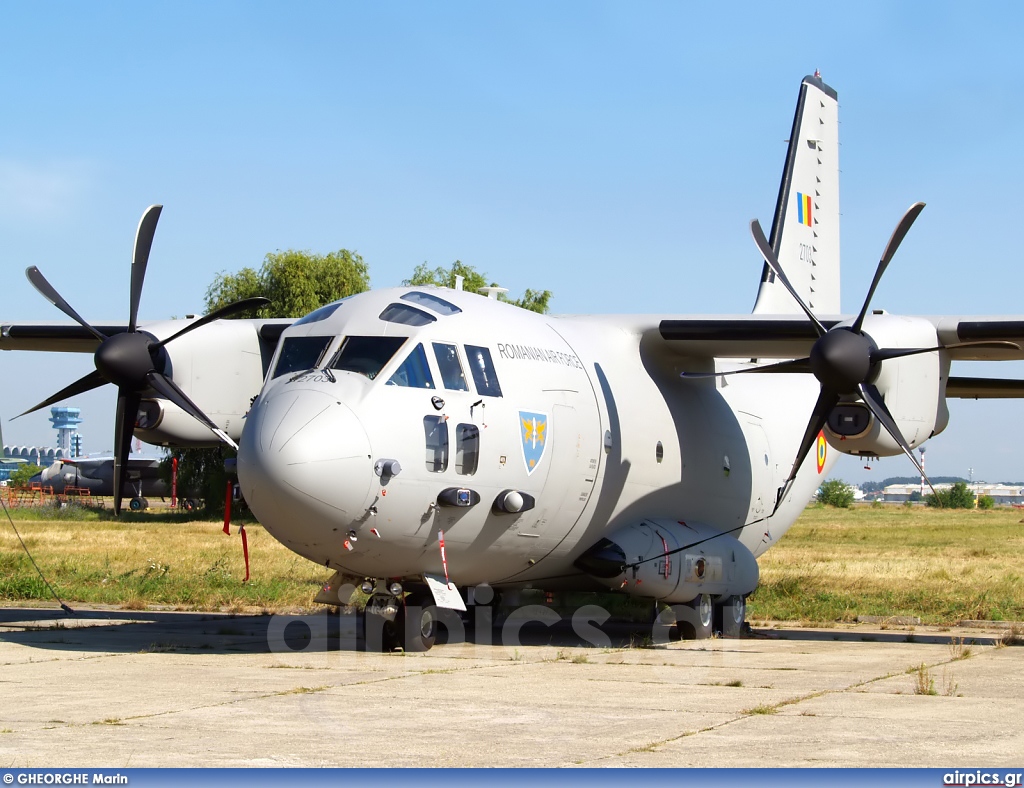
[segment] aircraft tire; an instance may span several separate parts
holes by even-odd
[[[414,591],[408,594],[403,605],[399,609],[395,622],[395,627],[401,646],[406,653],[417,652],[425,652],[431,649],[436,639],[438,611],[429,592]]]
[[[700,640],[710,638],[714,630],[714,608],[709,594],[700,594],[693,600],[680,606],[684,608],[690,608],[677,624],[677,629],[680,638],[686,640]]]
[[[720,633],[723,638],[741,638],[745,629],[746,601],[743,596],[731,596],[723,599],[722,603],[714,605],[714,631]]]
[[[364,612],[363,619],[363,631],[364,647],[367,652],[391,652],[399,645],[396,633],[395,622],[390,621],[386,617]]]
[[[146,503],[144,498],[138,497],[133,497],[129,503],[129,509],[132,511],[140,511],[146,508]]]

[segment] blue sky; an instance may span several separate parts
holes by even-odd
[[[147,204],[164,203],[142,304],[144,319],[201,312],[204,291],[217,271],[255,266],[274,249],[356,250],[367,259],[374,287],[399,284],[421,261],[442,266],[460,258],[518,293],[527,287],[552,289],[554,312],[743,313],[751,309],[761,265],[746,228],[751,217],[769,225],[800,79],[817,68],[840,95],[843,303],[856,311],[892,227],[912,201],[929,203],[879,287],[873,306],[910,314],[1024,314],[1018,291],[1020,186],[1024,178],[1024,66],[1019,56],[1024,10],[1016,4],[910,3],[579,3],[82,3],[10,2],[0,5],[0,243],[5,285],[0,292],[0,322],[64,319],[30,288],[21,271],[35,263],[87,320],[122,321],[127,313],[129,260],[135,226]],[[951,427],[927,446],[929,472],[1024,481],[1024,459],[1016,447],[1024,403],[951,403]],[[89,357],[4,353],[0,411],[7,419],[91,369]],[[79,398],[87,450],[111,449],[114,393],[108,388]],[[3,424],[5,443],[50,444],[53,437],[45,412]],[[909,460],[893,457],[867,471],[847,460],[838,473],[852,481],[911,473]],[[1021,364],[960,366],[958,374],[1024,376]]]

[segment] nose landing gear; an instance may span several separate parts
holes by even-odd
[[[391,593],[386,583],[378,582],[366,605],[364,612],[364,637],[367,651],[392,651],[399,648],[408,653],[428,651],[435,643],[437,632],[437,610],[429,588],[413,588],[403,598],[400,585],[398,595]]]

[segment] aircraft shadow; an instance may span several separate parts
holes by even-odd
[[[362,616],[333,613],[264,615],[149,611],[80,611],[71,617],[59,611],[30,608],[0,608],[0,641],[56,652],[137,653],[161,652],[239,654],[353,651],[367,651]],[[439,627],[438,645],[448,642],[529,647],[600,648],[656,647],[671,641],[667,629],[654,630],[651,624],[610,620],[599,626],[592,622],[579,633],[567,619],[552,623],[531,620],[520,625],[468,626],[459,619],[450,619]],[[947,633],[894,631],[812,630],[794,629],[751,629],[748,639],[854,643],[867,642],[936,645],[948,645],[954,636]],[[965,637],[964,645],[993,645],[998,638],[989,634]]]
[[[170,652],[228,654],[244,654],[366,650],[362,616],[333,613],[263,615],[148,611],[78,611],[71,617],[59,611],[31,608],[4,608],[0,610],[0,641],[53,651],[120,653]],[[462,642],[489,645],[625,648],[652,644],[651,624],[609,621],[599,627],[592,622],[582,637],[567,619],[549,624],[533,621],[513,625],[467,626],[459,618],[442,618],[437,644]]]

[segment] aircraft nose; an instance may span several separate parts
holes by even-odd
[[[334,529],[345,526],[365,513],[372,474],[369,438],[354,412],[330,394],[318,389],[282,387],[257,401],[247,418],[240,443],[238,458],[239,483],[249,507],[265,527],[286,545],[311,547],[337,541]]]

